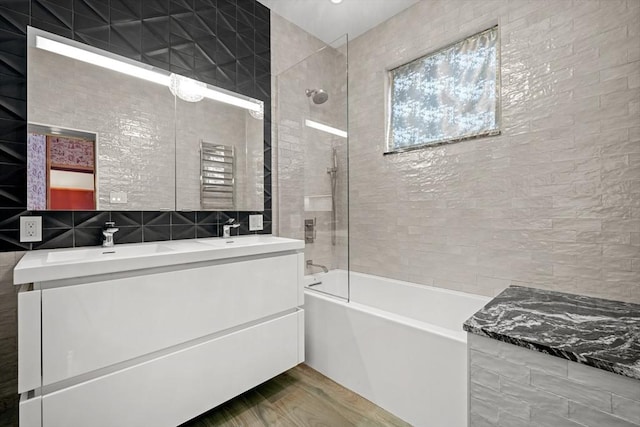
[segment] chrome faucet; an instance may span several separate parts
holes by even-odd
[[[223,238],[230,238],[231,236],[231,228],[236,228],[240,227],[240,224],[234,224],[235,220],[234,218],[230,218],[227,222],[227,223],[223,225]]]
[[[120,229],[115,227],[115,222],[110,221],[105,223],[105,225],[102,231],[103,237],[102,247],[112,247],[115,245],[114,240],[114,234]]]
[[[306,263],[306,265],[308,268],[313,266],[314,267],[318,267],[322,269],[324,273],[328,273],[329,269],[325,266],[320,264],[314,264],[312,260],[307,260]]]

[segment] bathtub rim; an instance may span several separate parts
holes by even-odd
[[[304,275],[305,284],[304,289],[313,291],[316,293],[321,293],[329,295],[333,295],[327,292],[315,291],[306,284],[307,279],[319,274],[322,277],[333,272],[339,273],[344,271],[349,279],[349,286],[351,279],[351,275],[361,276],[365,278],[383,279],[383,280],[400,285],[423,289],[427,289],[435,292],[468,298],[484,302],[483,306],[492,300],[493,297],[455,290],[439,287],[433,285],[421,284],[383,276],[341,269],[333,269],[326,273],[317,273],[309,275]],[[342,299],[342,297],[337,296],[336,298]],[[353,302],[350,297],[348,301]]]
[[[344,306],[348,309],[355,310],[359,312],[383,318],[385,320],[414,329],[427,332],[444,338],[449,339],[465,344],[467,343],[466,332],[462,330],[462,325],[460,326],[461,330],[457,331],[446,328],[380,309],[352,301],[348,301],[341,298],[317,291],[310,288],[304,288],[305,299],[307,295],[327,302]]]

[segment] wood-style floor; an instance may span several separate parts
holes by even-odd
[[[239,427],[275,426],[280,427],[305,427],[392,426],[410,426],[405,422],[360,396],[341,386],[307,366],[302,364],[219,406],[195,419],[185,423],[180,427],[210,427],[214,426]]]

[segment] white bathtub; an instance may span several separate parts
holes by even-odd
[[[305,323],[306,363],[323,374],[415,426],[422,427],[463,427],[467,425],[467,360],[466,335],[462,328],[463,322],[491,299],[489,298],[357,273],[350,273],[350,302],[308,289],[305,290]],[[348,272],[337,270],[307,278],[310,282],[320,280],[323,284],[313,288],[329,290],[333,288],[343,293]]]

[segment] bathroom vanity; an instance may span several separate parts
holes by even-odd
[[[222,239],[203,239],[62,250],[28,252],[14,270],[14,282],[21,287],[18,297],[20,426],[176,426],[304,361],[303,266],[303,242],[264,235]]]
[[[533,426],[640,427],[640,305],[532,288],[513,286],[505,290],[464,323],[464,328],[468,333],[469,370],[470,426]]]

